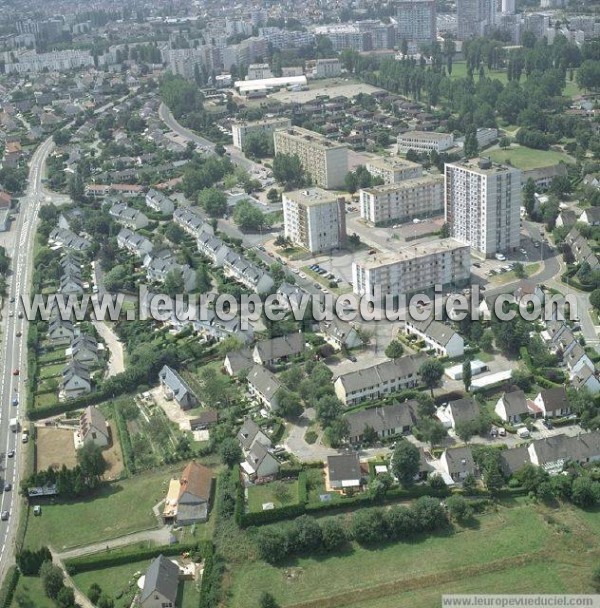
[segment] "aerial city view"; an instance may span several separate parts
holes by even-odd
[[[0,0],[0,608],[439,608],[449,606],[600,606],[600,0],[131,0]]]

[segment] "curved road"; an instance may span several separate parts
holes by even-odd
[[[35,151],[30,161],[29,182],[26,192],[20,200],[20,211],[14,224],[16,248],[12,255],[11,266],[12,273],[8,285],[9,300],[15,298],[15,303],[8,302],[4,305],[2,327],[3,338],[0,348],[0,435],[2,480],[12,484],[14,490],[2,493],[0,499],[0,511],[9,511],[9,521],[0,521],[0,579],[4,578],[7,567],[13,562],[15,535],[18,524],[21,501],[18,494],[23,462],[23,453],[26,447],[21,443],[21,433],[10,431],[9,420],[15,417],[24,418],[25,403],[13,407],[12,402],[14,396],[24,400],[26,395],[27,331],[27,321],[18,317],[18,305],[21,298],[28,298],[30,294],[31,271],[38,212],[45,199],[41,180],[46,159],[53,148],[52,138],[47,138]],[[13,450],[15,455],[9,458],[8,453]],[[19,368],[20,375],[13,374]],[[16,337],[18,332],[22,333],[22,337]]]

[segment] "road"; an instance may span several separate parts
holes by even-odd
[[[20,201],[20,211],[12,228],[15,232],[15,243],[19,244],[11,254],[11,273],[7,287],[9,299],[15,298],[15,303],[8,302],[4,304],[2,326],[3,339],[0,348],[0,393],[2,400],[0,407],[0,431],[2,480],[12,484],[14,490],[0,494],[0,511],[9,511],[9,521],[0,521],[0,580],[4,578],[7,569],[14,561],[14,545],[21,503],[18,492],[23,466],[23,456],[25,448],[21,441],[21,434],[10,430],[9,420],[14,417],[24,418],[25,404],[20,402],[16,407],[11,404],[15,395],[23,402],[26,394],[27,332],[27,321],[19,318],[17,305],[21,298],[28,298],[30,294],[31,272],[38,212],[46,197],[42,187],[42,177],[46,158],[53,148],[53,141],[49,137],[35,151],[30,161],[29,182],[26,192]],[[8,453],[15,450],[14,457],[9,458]],[[20,375],[13,374],[18,368]],[[22,337],[16,337],[18,332],[22,333]]]

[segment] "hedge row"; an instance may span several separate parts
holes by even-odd
[[[112,392],[104,391],[98,388],[98,390],[80,397],[63,402],[31,409],[28,413],[29,419],[34,421],[59,415],[71,411],[84,408],[90,405],[95,405],[107,400],[116,396]]]
[[[0,608],[10,608],[17,585],[20,577],[20,573],[16,565],[12,565],[8,570],[0,588]]]
[[[123,456],[123,463],[126,471],[131,475],[135,473],[135,466],[134,455],[130,435],[127,429],[125,420],[119,408],[114,403],[112,408],[117,429],[121,445]]]
[[[210,608],[212,604],[212,599],[211,599],[213,583],[214,570],[214,549],[212,543],[210,545],[210,549],[204,558],[204,564],[200,589],[200,593],[199,608]]]
[[[180,554],[184,552],[190,552],[199,550],[203,557],[212,553],[212,544],[208,541],[197,541],[199,542],[158,546],[146,548],[120,552],[96,554],[80,557],[70,559],[65,562],[65,566],[69,575],[75,575],[80,573],[109,568],[154,558],[161,554],[167,556],[171,556]]]

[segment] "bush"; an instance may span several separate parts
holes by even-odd
[[[8,570],[0,588],[0,608],[10,608],[17,585],[20,577],[20,572],[14,564]]]

